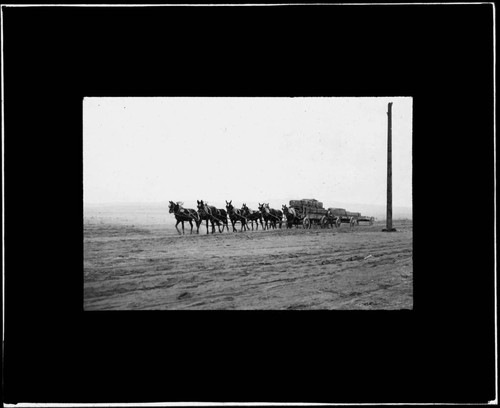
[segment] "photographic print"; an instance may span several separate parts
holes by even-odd
[[[495,109],[495,10],[492,4],[154,4],[2,5],[4,210],[4,404],[170,405],[403,404],[486,404],[498,401],[497,361]]]
[[[412,181],[412,97],[86,97],[83,102],[84,266],[84,310],[93,310],[396,310],[413,308]]]

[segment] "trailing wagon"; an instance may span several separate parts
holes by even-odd
[[[357,215],[361,215],[359,213],[355,213],[349,212],[344,209],[340,208],[329,208],[329,210],[333,216],[337,217],[338,218],[337,222],[339,227],[342,223],[348,223],[352,227],[356,223],[356,219]]]
[[[357,218],[356,223],[358,226],[359,224],[359,222],[369,222],[369,225],[373,225],[375,219],[373,218],[375,217],[370,217],[361,215]]]
[[[330,226],[333,228],[334,225],[337,229],[340,226],[341,222],[341,215],[336,211],[334,211],[338,209],[330,208],[328,208],[326,213],[324,217],[326,218],[323,222],[325,226]]]
[[[370,217],[361,215],[361,213],[357,212],[352,212],[346,211],[348,217],[349,217],[354,220],[354,221],[358,226],[360,221],[361,222],[365,221],[370,223],[370,225],[373,225],[374,219],[374,217]]]

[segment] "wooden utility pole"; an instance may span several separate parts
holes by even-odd
[[[386,228],[382,231],[391,232],[397,231],[392,226],[392,101],[388,105],[388,137],[387,160],[387,205],[386,224]]]

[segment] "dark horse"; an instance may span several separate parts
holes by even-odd
[[[224,226],[228,230],[228,226],[227,215],[226,210],[222,209],[218,209],[213,206],[209,206],[208,203],[204,203],[203,200],[197,200],[197,206],[199,215],[201,220],[206,220],[207,235],[208,233],[208,222],[210,221],[212,225],[212,235],[215,231],[215,223],[218,227],[220,233],[224,231]],[[221,231],[220,224],[223,224]]]
[[[293,225],[295,225],[297,229],[301,222],[301,220],[296,211],[293,207],[288,208],[286,205],[282,205],[282,210],[287,222],[287,228],[292,228]]]
[[[272,228],[276,229],[278,223],[280,229],[282,228],[282,224],[283,214],[281,210],[276,210],[269,207],[269,203],[264,203],[266,204],[259,204],[259,210],[261,211],[267,227],[267,221],[269,221]]]
[[[258,231],[258,226],[259,222],[259,220],[262,227],[263,227],[262,215],[260,211],[256,211],[249,209],[245,203],[244,203],[241,209],[243,211],[243,215],[246,217],[247,221],[250,221],[252,226],[252,231],[253,229],[253,222],[254,220],[256,224],[256,228]]]
[[[180,223],[182,223],[182,235],[184,232],[184,222],[186,221],[190,223],[191,229],[191,235],[193,231],[193,226],[192,221],[194,221],[196,225],[197,229],[196,233],[199,233],[199,227],[201,223],[201,220],[197,211],[193,209],[184,209],[179,202],[175,203],[173,201],[169,201],[169,213],[173,213],[177,221],[175,226],[179,234],[181,234],[180,229],[176,226]]]
[[[229,216],[233,228],[233,232],[237,231],[235,227],[236,222],[240,221],[241,223],[241,227],[240,232],[241,232],[248,229],[247,224],[247,220],[245,216],[243,215],[243,211],[239,209],[235,209],[232,204],[232,200],[228,202],[226,201],[226,205],[227,213]]]

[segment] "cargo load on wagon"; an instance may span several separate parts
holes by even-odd
[[[301,207],[322,209],[323,207],[323,203],[315,199],[302,199],[300,200],[290,200],[289,205],[292,207],[297,207],[301,208]]]
[[[345,209],[339,208],[328,208],[328,212],[329,211],[331,215],[342,217],[347,217],[347,212]]]
[[[323,215],[327,214],[327,210],[322,208],[306,208],[307,215],[308,214]]]

